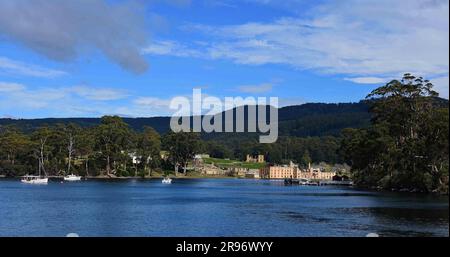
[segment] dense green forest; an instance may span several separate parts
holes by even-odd
[[[151,176],[154,170],[163,170],[170,162],[184,164],[186,159],[199,150],[195,143],[188,156],[177,157],[175,152],[170,152],[171,158],[166,161],[162,160],[160,153],[162,140],[166,143],[165,147],[169,149],[174,145],[180,145],[185,144],[184,138],[194,138],[194,142],[200,142],[199,138],[189,133],[178,133],[173,137],[169,137],[174,133],[169,133],[162,139],[159,133],[150,127],[144,127],[141,132],[134,132],[119,116],[103,116],[99,125],[82,128],[78,125],[73,123],[63,124],[57,124],[50,126],[42,126],[29,133],[24,133],[14,125],[1,126],[0,135],[0,174],[8,176],[20,176],[37,170],[38,164],[43,163],[43,171],[48,175],[62,175],[72,172],[77,174],[94,176],[103,175],[128,176]]]
[[[73,123],[64,124],[60,123],[49,126],[42,126],[29,133],[24,133],[16,125],[3,125],[0,129],[0,174],[11,176],[20,176],[37,170],[40,155],[44,155],[45,171],[48,175],[62,175],[72,171],[82,175],[108,175],[113,174],[119,176],[150,175],[153,170],[161,171],[174,169],[174,165],[185,167],[196,153],[208,153],[211,157],[243,160],[247,154],[264,154],[269,162],[279,164],[293,160],[306,166],[310,161],[319,162],[338,163],[342,162],[338,153],[340,141],[338,137],[330,136],[300,138],[302,137],[282,136],[275,144],[260,144],[257,137],[248,136],[245,140],[240,136],[223,138],[219,137],[208,140],[201,139],[200,133],[174,133],[170,131],[162,135],[150,127],[145,127],[140,131],[135,131],[118,116],[106,116],[101,118],[100,124],[83,128]],[[163,150],[169,153],[167,159],[163,159],[160,154]],[[133,157],[139,158],[138,164],[133,164]]]
[[[371,110],[373,117],[370,127],[361,129],[345,129],[342,134],[341,152],[346,162],[352,166],[354,182],[360,186],[375,187],[380,188],[427,192],[433,191],[448,192],[449,140],[449,113],[448,102],[437,101],[437,92],[433,91],[431,82],[420,77],[416,78],[410,74],[405,74],[401,80],[395,80],[375,90],[366,97],[372,101]]]
[[[421,191],[448,191],[448,101],[438,98],[429,81],[406,74],[402,80],[395,80],[373,91],[365,100],[358,103],[338,104],[309,104],[279,108],[279,137],[277,142],[272,144],[259,144],[257,133],[174,133],[169,130],[170,117],[142,118],[122,118],[115,116],[105,116],[100,119],[88,118],[19,120],[9,119],[0,119],[0,175],[17,176],[35,172],[42,161],[47,175],[61,175],[73,172],[82,175],[151,176],[154,171],[159,173],[179,167],[182,173],[195,153],[209,153],[211,157],[243,160],[247,154],[264,154],[268,163],[285,164],[291,160],[305,167],[310,162],[336,164],[346,163],[352,167],[353,179],[357,185],[375,188],[416,190]],[[167,152],[167,158],[162,158],[161,151]]]

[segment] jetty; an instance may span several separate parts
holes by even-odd
[[[286,178],[288,179],[284,179],[284,184],[287,185],[296,185],[315,186],[352,186],[353,184],[354,183],[350,180],[337,181],[331,180],[314,180],[300,179],[296,179]]]

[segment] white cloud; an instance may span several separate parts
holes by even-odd
[[[28,64],[0,56],[0,72],[3,72],[11,74],[27,76],[35,77],[48,78],[53,78],[61,76],[68,74],[63,71],[56,70],[45,68],[35,65]]]
[[[116,115],[132,117],[171,116],[176,111],[169,108],[172,97],[167,97],[162,98],[151,96],[143,96],[132,98],[130,92],[121,91],[113,88],[81,86],[65,86],[49,88],[38,87],[30,88],[20,84],[7,82],[0,82],[0,110],[4,113],[28,113],[37,111],[44,117],[93,117],[105,115]],[[202,92],[202,101],[208,103],[208,97],[212,96]],[[192,95],[181,95],[189,99],[192,105]],[[111,102],[111,101],[123,99],[123,102]],[[28,118],[25,116],[15,115],[21,118]],[[40,117],[33,116],[35,119]]]
[[[449,67],[449,2],[444,0],[409,0],[406,8],[404,1],[376,0],[359,1],[355,0],[331,1],[313,8],[295,17],[282,17],[270,22],[250,22],[242,24],[221,26],[211,26],[200,24],[189,24],[182,27],[185,31],[191,33],[201,33],[208,36],[211,41],[198,48],[200,53],[199,57],[213,59],[228,59],[240,64],[254,65],[275,64],[288,65],[300,70],[309,69],[319,73],[344,75],[347,79],[359,83],[369,83],[381,82],[382,78],[399,78],[407,72],[427,77],[447,76]],[[255,0],[257,2],[274,5],[274,1]],[[183,42],[181,49],[188,48],[190,42]],[[177,54],[177,51],[168,51],[160,54]],[[290,1],[294,4],[302,1]]]
[[[432,8],[428,13],[438,18],[422,24],[408,24],[410,19],[424,19],[423,14],[418,17],[407,17],[400,21],[395,20],[391,23],[399,22],[403,24],[394,25],[384,22],[377,23],[378,20],[366,19],[357,13],[340,11],[339,7],[332,13],[328,13],[323,16],[308,20],[292,18],[283,18],[270,23],[250,23],[233,26],[228,26],[212,29],[217,35],[221,35],[217,41],[211,44],[208,50],[211,58],[224,58],[231,59],[238,63],[259,65],[264,64],[287,64],[299,69],[312,69],[321,72],[335,74],[368,75],[390,74],[395,75],[409,71],[415,73],[440,74],[448,71],[448,27],[442,26],[443,22],[448,23],[448,12],[443,8]],[[365,2],[357,2],[351,10],[365,12],[355,7]],[[381,12],[379,19],[383,21],[384,17]],[[386,11],[390,6],[386,5]]]
[[[187,46],[177,42],[176,41],[164,40],[159,41],[155,40],[140,51],[144,54],[157,55],[168,55],[180,57],[202,57],[203,53],[197,50],[192,47]]]
[[[142,50],[143,53],[146,54],[163,55],[174,54],[174,50],[176,47],[176,45],[177,43],[173,41],[160,41],[158,42],[154,42],[149,45]]]
[[[49,116],[55,117],[92,115],[96,116],[104,114],[114,114],[114,109],[109,102],[110,101],[121,99],[128,97],[128,93],[123,91],[110,88],[91,87],[83,86],[61,87],[45,88],[43,87],[29,88],[21,84],[5,82],[0,82],[0,109],[4,112],[27,113],[35,111],[42,113],[53,113]]]
[[[345,80],[360,84],[378,84],[385,83],[389,80],[385,78],[373,77],[354,77],[352,78],[344,78],[344,80]]]
[[[25,88],[26,87],[21,84],[16,83],[2,82],[0,80],[0,92],[3,93],[15,92],[24,90]]]

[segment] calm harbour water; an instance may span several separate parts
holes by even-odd
[[[82,236],[364,236],[369,233],[377,233],[383,236],[449,236],[449,198],[426,195],[370,192],[344,187],[285,186],[279,181],[232,179],[177,179],[170,185],[163,185],[160,180],[122,180],[110,181],[90,180],[78,182],[65,183],[55,180],[46,185],[33,185],[23,184],[19,181],[2,179],[0,183],[0,236],[64,236],[69,233],[76,233]]]

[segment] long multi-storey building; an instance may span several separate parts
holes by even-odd
[[[291,163],[290,165],[280,166],[267,166],[260,169],[260,178],[267,179],[285,179],[289,178],[296,179],[314,179],[327,180],[331,180],[336,173],[334,172],[324,172],[319,169],[314,169],[309,166],[309,168],[305,170],[300,169],[298,166]]]
[[[298,167],[288,166],[267,166],[260,169],[260,178],[269,179],[278,179],[293,178],[297,178],[298,171]]]

